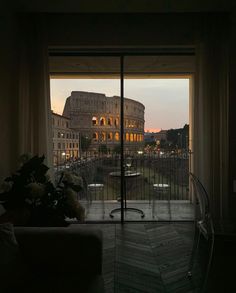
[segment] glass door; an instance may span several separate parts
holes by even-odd
[[[74,172],[81,176],[83,180],[83,190],[77,193],[78,201],[85,207],[85,221],[104,221],[113,219],[121,221],[121,212],[115,212],[115,217],[113,217],[111,212],[115,209],[119,208],[122,202],[121,183],[122,139],[121,134],[122,120],[120,87],[121,83],[120,72],[120,57],[94,56],[83,56],[79,55],[73,56],[59,56],[51,57],[50,61],[51,71],[51,88],[53,124],[53,158],[56,178],[60,178],[61,172]]]
[[[189,196],[189,155],[188,148],[189,126],[189,78],[182,74],[180,66],[182,60],[184,63],[185,57],[167,56],[141,56],[125,56],[124,63],[124,139],[124,159],[127,169],[134,177],[127,180],[127,205],[142,211],[145,216],[145,220],[161,220],[165,221],[174,220],[192,220],[192,207]],[[126,220],[140,220],[140,212],[135,212],[126,216]]]
[[[186,64],[186,56],[141,55],[137,56],[133,54],[99,54],[78,54],[50,57],[51,75],[51,88],[53,124],[53,158],[56,178],[65,170],[78,173],[83,178],[84,186],[83,190],[77,194],[79,200],[86,210],[86,221],[99,221],[182,220],[190,220],[192,216],[188,188],[188,154],[189,120],[188,116],[189,92],[189,78],[176,72],[181,72],[181,64]]]

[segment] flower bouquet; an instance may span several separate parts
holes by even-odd
[[[16,225],[37,226],[67,226],[66,218],[76,218],[80,221],[83,221],[84,217],[84,208],[81,206],[76,198],[76,192],[80,191],[83,187],[83,183],[82,179],[78,174],[66,172],[62,173],[58,185],[56,186],[52,183],[47,173],[49,169],[43,162],[45,158],[43,155],[42,157],[36,156],[29,158],[23,155],[23,163],[19,170],[11,176],[6,178],[2,184],[0,196],[0,201],[6,211],[5,215],[2,215]]]

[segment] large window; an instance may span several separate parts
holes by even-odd
[[[168,58],[160,56],[136,56],[131,54],[111,56],[82,56],[78,55],[71,58],[64,57],[68,68],[74,68],[72,72],[67,72],[74,78],[60,79],[51,79],[52,97],[57,97],[57,101],[52,99],[53,110],[57,115],[52,126],[58,136],[53,138],[54,156],[63,157],[63,161],[55,160],[56,163],[81,173],[85,178],[87,189],[87,195],[81,196],[82,200],[90,199],[87,214],[94,220],[98,214],[106,220],[123,220],[138,220],[145,214],[145,220],[157,220],[162,217],[166,220],[175,219],[174,215],[170,214],[171,204],[162,206],[155,201],[188,200],[188,182],[186,175],[188,171],[188,151],[189,129],[188,106],[189,79],[184,76],[178,76],[169,70],[168,76],[161,71],[169,68]],[[68,133],[64,134],[63,126],[60,116],[67,122]],[[122,209],[111,215],[106,210],[113,212],[113,208]],[[113,205],[110,209],[106,207],[102,210],[110,201]],[[95,202],[97,210],[102,209],[100,214],[95,211]],[[69,155],[65,157],[61,156],[62,151]],[[63,137],[63,144],[57,141]],[[124,213],[125,208],[132,208]],[[70,139],[78,139],[76,142]]]

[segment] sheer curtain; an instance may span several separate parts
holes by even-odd
[[[21,19],[21,26],[23,38],[21,45],[19,69],[19,119],[18,123],[19,131],[19,147],[18,151],[19,155],[26,153],[45,155],[47,164],[51,167],[52,161],[52,133],[50,95],[50,86],[47,41],[43,22],[39,15],[35,15],[30,17],[28,16]]]
[[[207,15],[202,18],[201,28],[197,44],[196,72],[194,80],[194,86],[195,90],[194,94],[193,109],[194,116],[193,121],[193,170],[203,183],[209,193],[213,217],[217,220],[223,220],[227,218],[228,214],[228,203],[227,201],[228,191],[228,122],[228,60],[229,56],[228,51],[228,39],[227,35],[228,29],[228,21],[227,16],[217,15]]]

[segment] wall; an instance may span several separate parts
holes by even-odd
[[[128,14],[124,15],[118,14],[73,14],[69,15],[61,14],[56,14],[43,16],[45,23],[50,46],[75,46],[80,47],[87,46],[144,46],[166,46],[170,45],[181,46],[190,46],[194,44],[200,21],[199,15],[195,13],[187,14],[152,14],[148,15],[142,14]],[[1,21],[5,25],[0,27],[3,31],[0,52],[1,63],[0,72],[1,79],[0,120],[2,127],[0,150],[1,157],[0,172],[0,178],[8,174],[17,164],[16,152],[17,144],[17,89],[18,38],[17,19],[13,13],[9,13],[5,12],[1,17]],[[229,194],[224,194],[229,200],[230,217],[235,219],[236,197],[233,191],[233,181],[236,177],[236,136],[235,127],[236,105],[236,60],[235,56],[236,48],[236,35],[235,12],[231,13],[232,18],[231,35],[230,74],[229,101],[229,134],[228,139],[230,140],[229,155]],[[190,5],[188,1],[181,1],[182,4],[175,5],[176,1],[168,1],[169,6],[167,8],[167,1],[163,1],[160,7],[160,11],[219,11],[235,9],[234,1],[220,1],[221,3],[213,1],[196,1]],[[19,9],[23,11],[60,11],[63,1],[59,1],[57,7],[50,5],[44,1],[36,5],[31,1],[21,1],[22,5]],[[120,1],[120,9],[112,0],[114,10],[126,12],[130,10],[135,6],[138,11],[149,11],[148,5],[133,5],[129,0],[123,9],[124,1]],[[68,11],[73,7],[70,0],[67,7]],[[84,5],[76,7],[78,11],[83,10]],[[157,5],[152,11],[158,11]],[[85,2],[81,3],[86,6]]]
[[[0,82],[1,86],[0,97],[0,122],[1,128],[0,151],[0,180],[9,175],[11,171],[15,169],[17,164],[16,153],[18,137],[17,121],[18,107],[17,97],[18,89],[18,78],[17,74],[18,66],[18,32],[17,19],[15,14],[10,12],[6,12],[0,16],[1,22],[0,24],[2,32],[1,36],[0,57]]]
[[[203,15],[195,13],[181,14],[104,14],[56,15],[46,19],[46,26],[48,30],[49,44],[54,48],[61,45],[67,47],[73,46],[78,48],[109,47],[130,47],[134,48],[147,47],[169,47],[173,46],[178,47],[193,47],[202,39],[202,33],[207,36],[208,32],[201,30],[205,28],[201,23],[212,16],[209,15]],[[209,145],[206,140],[204,144],[208,149],[208,153],[212,158],[217,156],[218,168],[216,163],[209,165],[204,164],[204,169],[209,168],[215,168],[209,171],[208,182],[211,187],[209,190],[214,203],[216,220],[234,218],[235,197],[232,188],[232,177],[236,178],[236,162],[234,153],[235,145],[235,135],[233,119],[235,115],[235,103],[234,98],[236,91],[232,86],[230,92],[229,103],[234,107],[230,107],[229,132],[232,136],[229,156],[230,164],[229,186],[230,190],[228,195],[228,187],[222,183],[220,188],[217,183],[226,181],[219,175],[225,176],[227,172],[222,174],[224,168],[227,168],[228,154],[227,149],[224,154],[219,152],[221,141],[216,141],[216,133],[212,134],[206,138],[215,137]],[[234,77],[235,64],[231,53],[231,72]],[[224,139],[224,145],[228,146],[228,134],[219,136]],[[211,127],[216,131],[214,124],[209,116],[208,128],[213,123]],[[213,112],[214,120],[216,115],[223,113]],[[228,128],[226,125],[225,129],[226,133]],[[212,161],[207,159],[206,163]],[[211,49],[214,54],[214,48]],[[63,40],[60,35],[64,36]],[[214,97],[209,97],[209,100]],[[220,133],[222,134],[222,128]]]
[[[234,184],[234,180],[236,180],[236,133],[235,129],[236,125],[235,119],[236,115],[236,62],[236,55],[235,57],[236,51],[236,10],[231,15],[230,48],[230,65],[229,88],[229,105],[228,109],[229,113],[229,131],[228,135],[229,141],[229,183],[228,181],[229,187],[229,196],[228,194],[229,201],[229,205],[231,218],[236,222],[236,190],[233,189]]]

